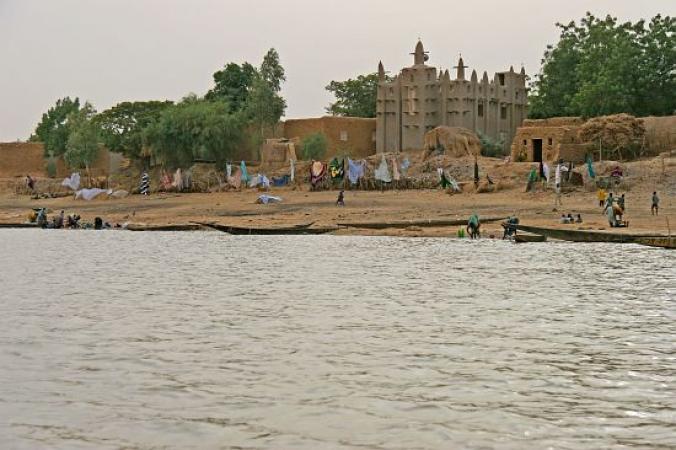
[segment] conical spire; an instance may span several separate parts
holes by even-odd
[[[483,74],[482,79],[482,83],[486,83],[486,85],[489,81],[488,76],[486,71],[484,71]]]
[[[418,41],[415,48],[415,52],[413,53],[414,57],[414,64],[416,65],[420,65],[424,64],[426,60],[425,55],[424,47],[420,39]]]
[[[385,79],[385,74],[384,67],[382,61],[380,61],[378,65],[378,78],[381,82],[382,81]]]
[[[464,62],[462,57],[460,54],[459,58],[458,63],[455,67],[457,69],[457,73],[456,78],[459,80],[464,80],[465,78],[465,70],[464,70],[467,66],[464,65]]]
[[[510,73],[514,73],[514,69],[513,66],[514,65],[510,66]]]
[[[526,75],[525,68],[522,64],[520,73],[523,77],[524,76]]]
[[[476,83],[478,79],[476,70],[473,70],[471,76],[471,81],[472,83]]]

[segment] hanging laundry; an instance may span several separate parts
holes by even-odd
[[[149,194],[150,186],[150,178],[147,172],[143,171],[139,188],[141,194],[146,196]]]
[[[230,163],[226,163],[226,180],[230,178],[232,174],[232,164]]]
[[[183,177],[182,172],[180,168],[178,168],[174,174],[172,186],[180,193],[183,189],[184,184],[183,183]]]
[[[265,188],[269,188],[270,184],[270,183],[269,179],[264,175],[258,174],[255,176],[251,177],[251,179],[249,183],[249,187],[256,187],[261,186]]]
[[[290,181],[293,182],[294,182],[295,178],[295,160],[291,159],[290,162]]]
[[[397,161],[396,156],[392,156],[392,168],[393,178],[396,182],[400,180],[400,175]]]
[[[311,183],[313,187],[316,187],[323,179],[325,175],[326,171],[326,167],[323,162],[318,161],[314,161],[311,166]]]
[[[461,192],[461,189],[459,185],[456,180],[452,177],[448,171],[444,171],[444,177],[447,183],[447,185],[451,187],[453,191],[457,192]]]
[[[406,177],[407,175],[408,168],[410,167],[410,162],[408,158],[405,158],[401,165],[401,170],[402,176]]]
[[[594,177],[595,179],[595,172],[593,168],[592,159],[590,155],[587,159],[587,165],[589,177],[593,179]]]
[[[341,180],[344,176],[344,161],[339,162],[337,158],[334,157],[331,161],[329,165],[329,171],[330,175],[333,180]]]
[[[229,177],[227,181],[229,185],[237,189],[241,188],[241,180],[242,182],[241,172],[239,168],[236,168],[235,171],[234,176]]]
[[[383,154],[380,165],[378,167],[375,172],[375,179],[389,184],[392,180],[385,156]]]
[[[74,191],[77,191],[79,187],[81,179],[80,178],[80,174],[78,173],[72,173],[70,177],[66,178],[62,181],[62,186],[65,186],[69,188]]]
[[[360,179],[364,177],[365,171],[365,161],[362,160],[357,162],[352,160],[348,158],[348,178],[351,184],[356,185]]]
[[[290,175],[285,175],[281,177],[272,177],[272,185],[278,187],[285,186],[289,184],[290,180]]]
[[[241,181],[245,184],[249,183],[250,178],[248,174],[246,165],[244,161],[241,161],[240,168],[241,177]]]

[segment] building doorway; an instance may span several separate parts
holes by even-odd
[[[542,162],[542,139],[534,139],[532,140],[533,150],[533,162]]]

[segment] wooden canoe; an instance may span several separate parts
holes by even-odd
[[[211,223],[200,223],[204,226],[234,235],[312,235],[329,233],[337,230],[337,227],[316,227],[312,228],[307,225],[284,227],[249,227],[226,225]]]
[[[547,240],[546,236],[542,235],[532,234],[516,234],[514,237],[514,241],[517,243],[525,243],[540,242],[544,242]]]
[[[37,228],[37,223],[0,223],[0,228]]]
[[[129,224],[126,229],[130,231],[194,231],[202,229],[202,226],[198,224],[176,224],[154,225],[133,224]]]
[[[424,227],[432,227],[455,226],[467,225],[468,219],[433,219],[411,220],[405,220],[385,222],[341,222],[336,225],[348,227],[372,229],[401,228],[407,228],[411,226]],[[506,217],[489,217],[487,218],[480,218],[480,223],[487,223],[501,221],[506,219]]]
[[[596,242],[619,243],[637,243],[639,239],[652,238],[662,238],[667,237],[651,234],[640,234],[583,230],[539,227],[524,225],[515,225],[517,230],[540,235],[553,239],[576,242]]]

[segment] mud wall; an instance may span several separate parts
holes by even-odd
[[[28,142],[20,142],[16,143],[0,143],[0,178],[24,177],[28,174],[34,177],[41,178],[48,177],[47,168],[47,161],[44,157],[44,148],[42,143]],[[97,158],[91,168],[91,174],[96,177],[109,175],[116,172],[123,163],[124,158],[118,154],[109,152],[106,148],[101,148]],[[63,158],[56,158],[56,178],[67,177],[72,171],[66,165]]]
[[[326,136],[328,143],[326,158],[330,158],[337,155],[345,155],[355,158],[363,158],[375,154],[376,146],[375,137],[376,119],[325,116],[327,117],[304,119],[292,119],[284,122],[284,137],[288,139],[298,138],[302,141],[306,137],[314,133],[321,132]],[[302,154],[302,150],[299,145],[297,152],[299,159]]]

